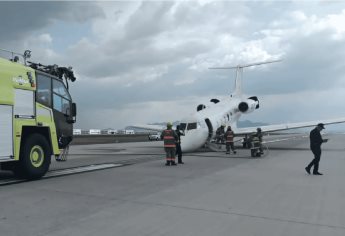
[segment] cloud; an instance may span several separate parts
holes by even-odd
[[[42,28],[51,26],[55,21],[74,22],[72,21],[81,22],[93,19],[102,16],[102,12],[100,8],[91,3],[84,4],[81,2],[42,2],[44,1],[36,2],[23,1],[19,2],[10,2],[0,2],[0,22],[7,22],[1,26],[2,32],[0,36],[0,42],[4,43],[4,42],[12,40],[17,41],[24,41],[25,37],[33,34]]]
[[[182,114],[195,110],[196,105],[213,97],[226,96],[230,93],[234,83],[234,71],[208,70],[212,66],[232,66],[242,63],[250,63],[281,58],[282,62],[243,70],[243,88],[246,94],[260,96],[263,105],[258,112],[250,116],[259,121],[266,121],[264,115],[271,117],[269,122],[290,117],[299,121],[294,112],[304,111],[303,105],[316,109],[316,104],[321,101],[321,97],[330,99],[329,108],[323,108],[331,114],[341,113],[332,105],[337,103],[337,98],[342,99],[340,88],[345,85],[344,71],[344,33],[345,4],[339,3],[330,4],[311,2],[284,2],[255,1],[251,2],[215,1],[131,1],[127,2],[30,2],[0,3],[0,21],[7,22],[2,28],[8,33],[0,35],[0,43],[21,50],[30,48],[38,62],[73,66],[78,79],[71,87],[72,95],[78,104],[78,125],[85,128],[94,127],[102,123],[105,127],[127,125],[132,122],[142,123],[176,119]],[[275,109],[286,109],[276,113]]]

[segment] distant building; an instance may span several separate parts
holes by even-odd
[[[73,135],[81,135],[82,133],[81,129],[73,129]]]
[[[90,135],[96,135],[101,134],[101,130],[99,129],[90,129],[89,132]]]
[[[101,131],[101,134],[108,134],[109,135],[116,134],[119,132],[115,129],[105,129]]]
[[[136,131],[132,130],[124,129],[126,130],[121,130],[120,133],[123,134],[135,134],[135,132]]]

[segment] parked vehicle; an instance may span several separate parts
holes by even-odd
[[[155,140],[157,141],[160,140],[160,133],[155,133],[157,134],[150,134],[148,137],[150,141]]]

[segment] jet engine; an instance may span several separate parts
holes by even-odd
[[[256,96],[252,96],[252,97],[247,98],[257,102],[257,104],[255,108],[256,109],[260,108],[259,107],[259,101],[257,97]]]
[[[206,108],[207,107],[203,104],[199,104],[197,107],[197,111],[200,111]]]
[[[238,106],[238,110],[242,112],[243,113],[247,112],[247,111],[249,107],[247,102],[241,102]]]
[[[249,113],[253,111],[254,110],[259,108],[259,101],[257,97],[255,96],[251,97],[250,97],[244,101],[240,102],[238,106],[238,110],[243,113]]]

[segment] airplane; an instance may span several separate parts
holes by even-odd
[[[258,127],[237,128],[237,122],[241,116],[253,112],[260,107],[259,100],[256,96],[247,97],[242,92],[242,81],[243,69],[249,67],[278,62],[282,60],[273,60],[271,61],[259,62],[250,64],[240,65],[233,67],[213,67],[208,69],[236,69],[235,86],[234,92],[224,100],[220,100],[215,98],[211,99],[209,105],[199,104],[197,107],[196,112],[180,120],[180,130],[184,131],[184,136],[181,136],[181,149],[185,152],[193,152],[215,139],[217,127],[230,125],[236,136],[243,136],[255,133],[257,128]],[[345,122],[345,117],[340,118],[302,122],[260,126],[263,133],[308,127],[316,126],[318,123],[329,124],[341,123]],[[158,131],[163,131],[165,127],[146,125],[134,125],[133,127]]]

